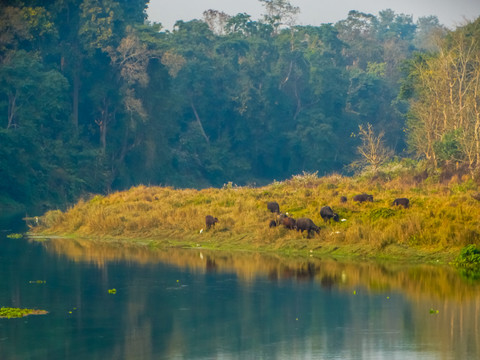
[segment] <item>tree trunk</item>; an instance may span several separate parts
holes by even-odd
[[[195,116],[197,122],[199,126],[201,132],[207,143],[209,144],[209,139],[204,130],[201,120],[195,107],[193,101],[191,101],[191,106]]]
[[[78,68],[76,68],[75,71],[73,78],[73,123],[76,134],[77,136],[78,134],[79,118],[79,98],[80,78]]]
[[[101,115],[100,119],[95,120],[95,123],[99,126],[100,136],[100,142],[102,150],[102,155],[105,155],[106,151],[106,143],[107,131],[108,125],[115,116],[115,112],[111,113],[110,114],[108,100],[109,99],[105,98],[103,100],[103,107],[100,111]]]
[[[14,120],[16,112],[17,109],[16,104],[17,95],[15,94],[9,93],[8,98],[9,103],[8,104],[8,120],[7,129],[9,129],[14,126]]]

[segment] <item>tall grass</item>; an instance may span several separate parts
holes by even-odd
[[[138,186],[124,191],[80,201],[65,212],[56,211],[48,212],[43,216],[41,225],[32,231],[48,234],[74,235],[83,237],[157,240],[171,244],[199,244],[203,246],[229,248],[300,250],[343,247],[355,251],[374,251],[387,253],[397,249],[412,249],[430,252],[451,252],[470,244],[480,244],[480,203],[469,195],[479,187],[469,179],[464,181],[457,179],[447,184],[416,182],[406,176],[389,179],[355,177],[351,178],[334,175],[319,178],[316,174],[303,173],[283,182],[276,181],[268,186],[258,188],[229,186],[201,190]],[[280,210],[295,218],[308,217],[321,227],[320,234],[310,239],[306,235],[283,227],[269,228],[269,222],[276,217],[267,210],[267,201],[277,201],[280,205]],[[324,223],[320,216],[320,207],[330,205],[345,221]],[[364,192],[374,195],[374,202],[357,203],[352,201],[353,196]],[[398,197],[410,198],[410,208],[392,207],[392,201]],[[215,227],[207,231],[205,224],[205,215],[212,215],[220,219]],[[340,200],[341,195],[349,199],[344,204]]]

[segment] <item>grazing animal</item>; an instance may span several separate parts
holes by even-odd
[[[325,206],[321,208],[320,213],[321,216],[324,221],[325,222],[330,221],[333,217],[333,220],[337,222],[339,221],[339,217],[337,213],[334,213],[334,212],[330,206]]]
[[[207,215],[206,218],[206,225],[207,231],[211,227],[216,225],[214,224],[218,222],[218,218],[214,217],[210,215]]]
[[[288,213],[280,213],[276,215],[276,221],[277,225],[283,224],[283,219],[287,217],[288,217]]]
[[[267,209],[271,211],[273,213],[280,213],[279,204],[276,202],[268,202],[267,207]]]
[[[347,202],[347,197],[345,196],[341,196],[340,198],[340,202],[343,203]]]
[[[303,233],[304,230],[308,231],[307,232],[307,237],[310,238],[311,234],[316,233],[318,234],[320,230],[318,226],[315,225],[313,221],[309,218],[300,218],[296,220],[296,227],[297,231],[301,231]]]
[[[407,198],[398,198],[393,201],[392,206],[403,206],[404,208],[408,208],[409,206],[409,199]]]
[[[275,220],[271,220],[269,224],[269,227],[272,228],[277,226],[277,222]]]
[[[295,219],[291,217],[286,216],[282,218],[281,223],[282,224],[288,229],[292,230],[296,228],[296,221]]]
[[[355,195],[353,199],[353,201],[362,202],[368,201],[373,202],[373,195],[368,195],[370,194],[362,193],[364,194]]]

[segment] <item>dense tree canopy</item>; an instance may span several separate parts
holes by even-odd
[[[413,103],[407,132],[410,149],[440,165],[439,160],[460,159],[473,169],[479,167],[478,106],[478,21],[454,32],[448,32],[435,17],[421,18],[415,23],[411,17],[385,10],[376,15],[352,11],[344,21],[318,26],[297,26],[294,19],[299,10],[283,0],[261,1],[265,8],[265,17],[254,22],[248,14],[229,15],[213,10],[206,10],[203,19],[177,23],[172,31],[161,31],[161,25],[146,22],[147,0],[60,0],[50,1],[26,0],[21,3],[11,0],[0,4],[0,201],[29,205],[64,206],[86,193],[102,193],[142,183],[198,187],[219,186],[231,181],[237,184],[261,184],[305,171],[323,174],[338,171],[358,158],[359,138],[352,135],[368,123],[398,155],[406,149],[405,126],[408,104]],[[447,92],[453,80],[454,99]],[[438,107],[425,107],[433,101],[440,103]]]

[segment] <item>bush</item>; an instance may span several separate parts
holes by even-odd
[[[476,245],[468,245],[462,249],[459,255],[456,259],[455,262],[456,266],[461,267],[480,267],[480,249],[478,249]]]
[[[468,245],[462,249],[460,253],[457,257],[454,263],[460,270],[462,276],[470,280],[476,280],[480,279],[480,249],[478,249],[476,245]]]

